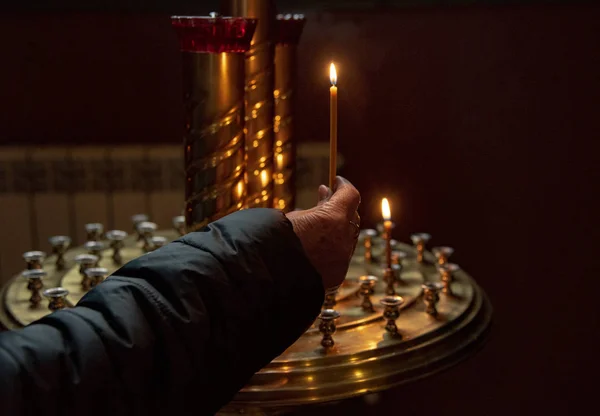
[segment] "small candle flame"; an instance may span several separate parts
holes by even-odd
[[[332,62],[330,66],[330,81],[333,86],[335,86],[337,83],[337,74],[335,66],[333,62]]]
[[[390,221],[391,219],[391,212],[389,203],[387,198],[383,198],[381,205],[382,211],[383,220],[386,221]]]

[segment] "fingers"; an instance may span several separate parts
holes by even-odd
[[[318,191],[318,201],[317,206],[321,205],[328,200],[331,195],[331,191],[328,187],[324,185],[320,185]]]
[[[356,188],[347,180],[339,175],[336,179],[335,190],[330,199],[329,200],[330,202],[340,206],[345,212],[350,219],[354,218],[356,212],[360,204],[360,194]]]

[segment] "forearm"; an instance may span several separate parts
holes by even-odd
[[[42,410],[47,415],[70,412],[96,413],[98,405],[91,409],[87,404],[100,399],[103,415],[107,409],[118,415],[127,411],[135,413],[163,408],[171,414],[193,410],[195,414],[211,413],[227,402],[252,374],[278,355],[297,338],[318,314],[323,295],[320,277],[306,259],[289,223],[282,214],[269,210],[248,210],[211,225],[209,231],[189,234],[180,240],[131,262],[86,296],[76,308],[54,314],[23,330],[0,338],[0,363],[3,379],[14,378],[20,382],[2,385],[1,398],[15,404],[15,415],[26,413],[29,405]],[[42,401],[19,400],[20,396],[32,398],[45,396],[53,406],[46,406]],[[68,398],[69,406],[58,403],[56,397]],[[31,346],[29,354],[23,353],[24,344]]]

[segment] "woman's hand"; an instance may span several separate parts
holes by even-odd
[[[295,232],[299,238],[310,261],[323,278],[323,284],[326,289],[338,286],[342,283],[348,270],[350,260],[355,248],[360,227],[360,218],[357,211],[360,201],[360,195],[356,188],[347,180],[338,175],[333,193],[328,187],[321,185],[318,190],[319,200],[316,207],[302,211],[294,211],[287,214]]]

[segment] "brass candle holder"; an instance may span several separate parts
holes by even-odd
[[[102,259],[102,253],[105,248],[105,244],[99,241],[89,241],[84,244],[84,248],[88,253],[89,254],[96,256],[98,259],[96,266]]]
[[[359,278],[360,286],[360,294],[362,295],[363,299],[361,306],[364,311],[370,312],[374,312],[374,308],[370,297],[374,294],[374,289],[377,282],[378,278],[374,276],[362,276]]]
[[[55,267],[57,271],[62,271],[65,267],[65,262],[64,257],[65,253],[68,249],[71,243],[71,238],[67,236],[54,236],[50,237],[49,241],[52,248],[52,253],[56,256]]]
[[[436,247],[432,248],[432,252],[436,258],[439,265],[443,265],[447,263],[449,259],[452,255],[454,253],[454,249],[450,247],[444,246],[440,247]]]
[[[142,248],[144,252],[149,252],[152,248],[151,239],[154,233],[157,229],[157,224],[150,222],[142,222],[137,225],[137,230],[142,239],[144,243]]]
[[[49,302],[48,309],[54,312],[55,311],[63,309],[67,307],[67,302],[66,298],[70,292],[62,287],[57,287],[55,288],[51,288],[44,291],[43,294],[44,297],[48,298]]]
[[[168,243],[168,241],[165,237],[161,236],[153,236],[150,241],[150,245],[151,247],[150,251],[153,251],[158,249],[164,246]]]
[[[144,214],[136,214],[131,217],[131,220],[133,224],[133,231],[137,233],[137,241],[141,241],[144,237],[139,233],[138,226],[140,223],[149,221],[149,219],[148,215]]]
[[[442,291],[444,294],[451,295],[453,294],[452,290],[451,285],[454,279],[454,273],[460,270],[460,267],[456,264],[450,263],[446,263],[438,266],[438,270],[440,274],[441,280],[443,284],[443,288]]]
[[[326,349],[326,350],[332,348],[335,344],[333,339],[333,335],[336,331],[336,326],[335,322],[340,316],[339,312],[332,309],[326,309],[321,312],[319,317],[320,319],[319,330],[323,335],[321,342],[322,347]]]
[[[366,229],[361,231],[365,251],[364,256],[364,260],[366,264],[371,264],[373,260],[372,250],[373,244],[373,240],[377,235],[377,231],[373,229]]]
[[[96,267],[92,267],[94,268],[89,268],[84,271],[85,274],[90,283],[90,287],[95,287],[104,281],[109,274],[108,269],[104,268]]]
[[[129,235],[124,231],[120,230],[111,230],[106,233],[106,236],[109,241],[110,248],[113,250],[112,257],[113,263],[116,265],[122,265],[122,256],[120,251],[124,246],[124,242],[125,238]]]
[[[42,269],[43,265],[42,264],[46,256],[46,253],[41,251],[28,251],[23,254],[23,257],[26,263],[27,270],[38,269]]]
[[[390,295],[392,296],[387,296],[382,299],[381,303],[384,307],[384,311],[383,316],[386,321],[385,330],[393,336],[400,336],[399,331],[396,322],[400,315],[400,306],[404,303],[404,299],[400,296]]]
[[[425,304],[426,308],[426,313],[434,317],[438,315],[437,304],[440,300],[439,293],[444,287],[442,283],[438,282],[427,282],[422,285],[423,293],[423,300]]]
[[[79,272],[82,278],[81,282],[82,290],[87,291],[91,288],[92,284],[91,279],[87,276],[85,272],[87,269],[95,267],[97,264],[99,259],[97,256],[89,254],[82,254],[75,257],[74,262],[79,265]]]
[[[418,263],[424,263],[424,256],[426,245],[429,241],[431,239],[431,235],[424,233],[416,233],[411,235],[411,240],[417,251],[417,259]]]
[[[87,223],[89,224],[85,224],[86,235],[87,241],[98,241],[102,236],[104,228],[102,224],[98,223]]]
[[[185,216],[177,216],[172,219],[173,224],[173,227],[180,237],[186,234],[186,223]]]
[[[27,288],[31,293],[29,300],[30,304],[33,308],[37,307],[41,301],[40,290],[42,289],[43,285],[42,279],[46,277],[47,273],[41,269],[30,269],[32,270],[27,270],[22,273],[22,277],[27,279]]]

